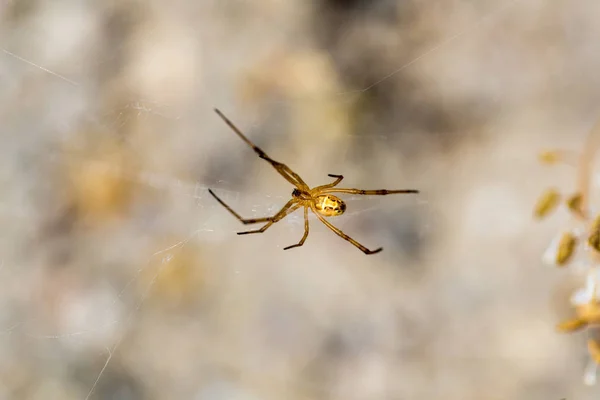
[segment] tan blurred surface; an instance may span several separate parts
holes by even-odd
[[[445,399],[596,399],[600,389],[583,385],[586,334],[560,335],[554,326],[570,312],[568,297],[583,282],[579,274],[542,265],[542,252],[568,219],[564,212],[538,224],[531,217],[537,197],[547,186],[573,187],[574,175],[570,168],[540,166],[536,155],[546,147],[580,151],[590,128],[600,116],[597,39],[600,32],[600,5],[593,1],[413,1],[373,0],[131,1],[0,1],[0,305],[0,399]],[[369,248],[384,247],[383,253],[367,257],[312,218],[306,245],[286,252],[281,249],[300,240],[304,225],[300,210],[260,235],[236,236],[244,228],[206,192],[210,187],[244,217],[261,217],[277,211],[291,196],[292,187],[245,144],[212,111],[217,106],[271,157],[288,165],[312,186],[330,182],[326,174],[344,174],[344,187],[422,190],[420,196],[349,197],[346,215],[329,220]]]

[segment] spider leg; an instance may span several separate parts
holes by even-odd
[[[342,181],[344,177],[342,175],[328,174],[329,177],[336,178],[335,181],[329,184],[319,186],[312,189],[311,190],[312,194],[320,191],[324,189],[332,188],[334,187]]]
[[[379,190],[372,190],[352,189],[334,188],[324,190],[324,193],[344,193],[364,195],[381,195],[396,194],[400,194],[419,193],[419,191],[414,189],[392,190],[381,189]]]
[[[295,186],[304,191],[308,191],[310,190],[309,186],[305,183],[299,175],[291,170],[288,166],[282,163],[276,161],[272,159],[265,155],[260,157],[267,161],[287,180]]]
[[[309,231],[308,209],[308,206],[305,206],[304,212],[305,230],[303,236],[300,241],[296,244],[288,246],[283,249],[284,250],[293,249],[291,248],[299,247],[303,245],[308,235]]]
[[[268,162],[289,182],[300,189],[306,191],[310,190],[308,186],[301,178],[301,177],[284,164],[271,159],[262,149],[257,146],[246,137],[237,126],[232,123],[221,111],[215,108],[214,110],[234,132],[256,152],[258,156]]]
[[[317,212],[317,210],[313,207],[311,207],[315,215],[330,229],[339,236],[345,240],[350,242],[364,253],[368,255],[373,254],[380,252],[383,248],[381,247],[374,250],[370,250],[346,234],[338,228],[333,225]]]
[[[251,224],[265,222],[269,222],[278,215],[276,214],[270,217],[252,218],[248,219],[243,218],[238,214],[229,206],[222,200],[209,188],[209,193],[224,207],[241,222],[246,225],[247,224]],[[284,210],[290,207],[294,200],[291,200],[281,209]]]
[[[262,233],[267,230],[270,226],[279,221],[302,206],[302,203],[297,203],[297,199],[292,199],[269,221],[262,227],[260,229],[240,232],[236,233],[239,235],[251,234],[256,233]]]

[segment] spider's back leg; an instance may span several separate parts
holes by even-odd
[[[268,222],[272,220],[274,216],[270,217],[252,218],[243,218],[237,213],[228,205],[222,200],[210,189],[208,189],[209,193],[225,208],[235,217],[241,222],[246,225],[247,224],[253,224],[257,223]]]

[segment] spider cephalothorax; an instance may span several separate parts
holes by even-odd
[[[304,192],[296,188],[292,190],[292,196],[293,198],[304,199],[310,198],[310,194],[306,192]]]
[[[248,139],[242,133],[232,122],[215,108],[215,111],[239,137],[252,147],[259,157],[267,161],[289,182],[295,187],[292,193],[292,199],[288,201],[278,213],[273,216],[253,219],[245,219],[240,216],[209,189],[209,193],[234,216],[244,224],[265,223],[262,228],[238,233],[239,235],[257,233],[262,233],[272,225],[303,206],[304,212],[305,232],[299,243],[283,248],[286,250],[303,245],[309,233],[308,213],[309,209],[330,229],[338,235],[351,243],[366,254],[375,254],[383,249],[370,250],[344,233],[324,218],[344,214],[347,205],[339,198],[331,193],[344,193],[364,195],[380,195],[410,193],[418,193],[418,190],[409,189],[403,190],[368,190],[335,188],[343,179],[342,175],[327,174],[328,176],[336,179],[331,183],[319,186],[311,189],[302,179],[299,175],[294,172],[287,166],[270,158],[263,150],[256,146]]]

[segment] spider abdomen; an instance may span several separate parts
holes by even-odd
[[[331,195],[320,195],[315,198],[315,207],[316,211],[320,214],[324,216],[336,216],[340,215],[344,213],[346,209],[346,205],[343,200],[335,196]]]

